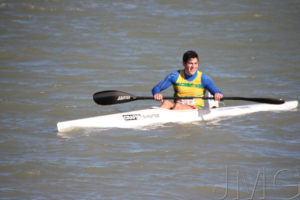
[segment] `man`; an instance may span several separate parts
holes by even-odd
[[[179,110],[196,109],[200,109],[204,107],[204,100],[199,98],[191,99],[183,99],[172,102],[167,100],[163,100],[163,96],[160,92],[171,86],[172,84],[175,92],[174,95],[176,97],[204,97],[206,89],[213,94],[216,101],[220,101],[223,97],[223,93],[216,87],[211,79],[207,76],[198,70],[198,54],[194,51],[191,50],[184,53],[182,63],[184,68],[183,70],[179,70],[170,74],[162,81],[155,86],[152,90],[152,94],[154,95],[154,99],[158,101],[162,101],[161,108]]]

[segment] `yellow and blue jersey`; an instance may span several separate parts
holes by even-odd
[[[172,85],[173,85],[174,91],[174,96],[177,97],[204,97],[206,89],[211,93],[214,95],[215,93],[219,93],[223,94],[214,84],[212,80],[206,75],[199,71],[197,71],[194,75],[190,76],[184,73],[184,70],[179,70],[177,71],[172,73],[167,76],[164,80],[159,83],[152,89],[152,93],[153,95],[159,93],[167,88]],[[204,101],[201,99],[195,99],[191,101],[187,101],[186,104],[193,106],[194,106],[199,109],[203,108],[204,106]]]

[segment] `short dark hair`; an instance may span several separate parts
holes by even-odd
[[[191,50],[187,51],[183,54],[183,62],[186,63],[187,63],[189,59],[193,58],[197,58],[199,61],[198,55],[195,51]]]

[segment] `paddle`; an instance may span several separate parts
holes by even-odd
[[[154,98],[153,97],[145,96],[135,96],[131,94],[120,91],[112,90],[106,90],[108,91],[103,91],[95,93],[93,96],[94,102],[100,105],[110,105],[124,103],[133,101],[138,100],[154,100]],[[223,100],[236,100],[251,101],[260,103],[277,104],[283,104],[285,101],[281,99],[265,98],[242,97],[223,97],[222,101]],[[181,99],[185,99],[200,98],[205,100],[214,99],[213,97],[165,97],[162,99],[174,99],[172,100]]]

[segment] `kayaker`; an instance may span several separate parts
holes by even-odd
[[[166,90],[169,86],[173,85],[175,97],[204,97],[206,88],[213,96],[214,94],[214,99],[218,101],[223,98],[223,93],[215,86],[213,82],[209,77],[198,70],[199,60],[198,55],[195,51],[191,50],[183,53],[183,62],[182,62],[184,69],[169,74],[165,79],[160,82],[151,90],[155,100],[162,101],[161,108],[178,110],[195,109],[200,109],[204,107],[204,99],[184,99],[178,100],[174,102],[168,100],[164,100],[161,91]]]

